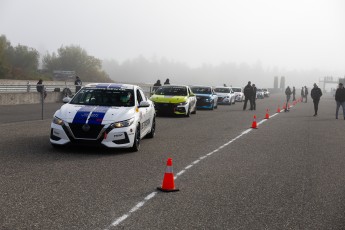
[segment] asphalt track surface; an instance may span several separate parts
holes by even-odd
[[[142,140],[140,152],[132,153],[125,150],[112,150],[101,148],[73,148],[53,149],[49,142],[49,137],[51,117],[60,104],[46,104],[44,117],[41,121],[40,105],[0,106],[0,229],[206,229],[345,229],[345,167],[344,134],[345,122],[340,114],[339,120],[335,120],[335,103],[333,98],[325,96],[321,99],[319,117],[313,117],[313,107],[311,99],[306,103],[299,103],[288,112],[275,114],[277,108],[284,100],[284,95],[274,95],[263,100],[257,100],[257,111],[242,111],[242,102],[231,106],[221,106],[215,111],[199,111],[189,118],[169,117],[158,117],[156,138]],[[155,190],[162,182],[168,156],[173,160],[176,187],[181,191],[174,193],[163,193]],[[258,129],[250,129],[254,113],[257,117]],[[261,123],[267,108],[274,117]]]

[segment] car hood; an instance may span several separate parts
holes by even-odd
[[[149,99],[156,103],[178,103],[185,102],[189,99],[188,98],[187,96],[176,96],[160,95],[154,95]]]
[[[217,93],[219,92],[215,93],[219,96],[224,97],[232,95],[229,93]]]
[[[198,97],[204,97],[208,98],[212,96],[212,94],[194,94]]]
[[[60,118],[66,122],[71,123],[106,124],[112,123],[116,121],[120,121],[127,120],[131,118],[135,115],[136,111],[135,107],[121,107],[99,106],[80,105],[70,104],[65,104],[57,111],[54,116]]]

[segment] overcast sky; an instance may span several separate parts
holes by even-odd
[[[155,56],[187,63],[192,67],[198,67],[204,63],[217,64],[228,62],[255,64],[259,60],[266,69],[275,67],[289,69],[320,69],[335,75],[345,76],[345,1],[341,0],[169,0],[22,0],[0,0],[0,34],[4,34],[13,45],[22,44],[35,48],[41,52],[48,51],[53,52],[63,45],[79,45],[91,55],[101,59],[115,59],[121,62],[142,55],[148,58]]]

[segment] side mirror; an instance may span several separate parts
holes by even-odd
[[[69,97],[64,97],[63,99],[63,103],[69,103],[71,100],[71,98]]]
[[[150,107],[150,103],[147,101],[141,101],[138,107],[139,108],[145,108]]]

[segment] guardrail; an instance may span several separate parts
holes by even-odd
[[[0,93],[14,93],[37,92],[36,85],[36,84],[19,85],[9,84],[0,84]],[[73,84],[53,85],[47,84],[42,85],[45,87],[47,92],[63,92],[65,88],[69,89],[72,94],[75,94],[76,90],[75,89],[75,85]],[[152,87],[150,86],[144,85],[140,85],[144,92],[147,96],[151,96],[152,91]]]

